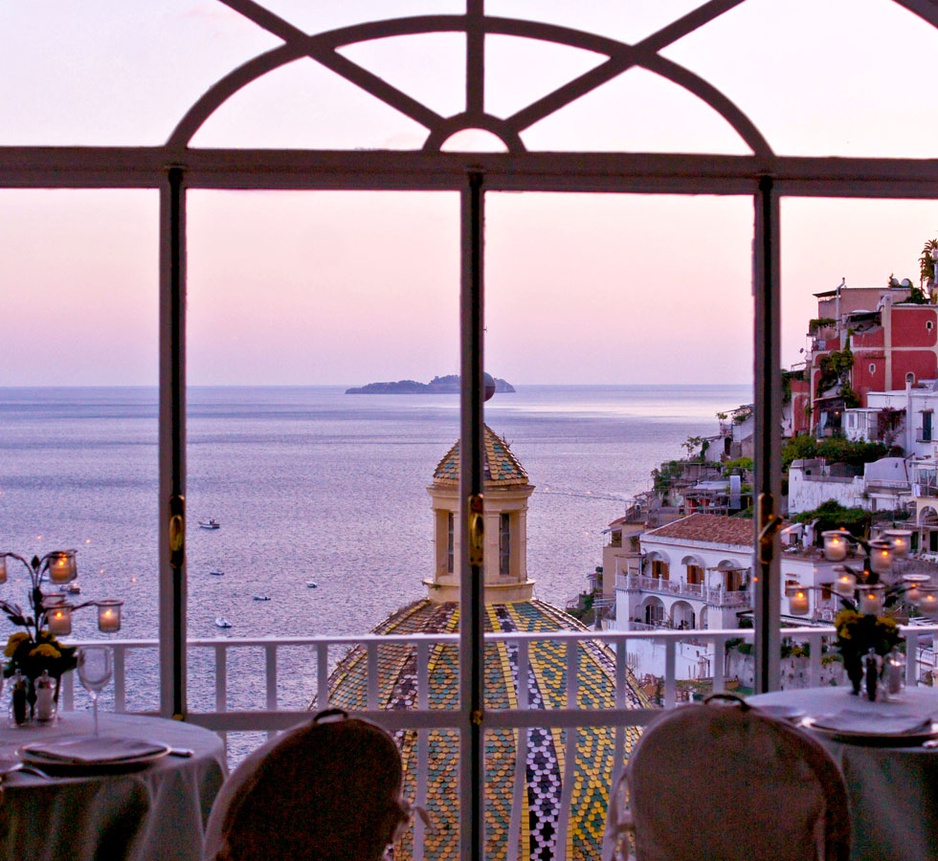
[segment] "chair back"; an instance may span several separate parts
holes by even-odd
[[[618,857],[624,844],[617,834],[625,828],[633,830],[636,861],[697,861],[714,858],[723,861],[849,861],[850,829],[847,796],[843,777],[831,755],[815,740],[795,726],[762,713],[734,697],[724,697],[736,701],[730,706],[711,701],[671,709],[647,726],[633,752],[619,785],[613,789],[604,855],[605,861]]]
[[[400,752],[388,733],[374,724],[349,717],[339,710],[329,710],[273,739],[247,757],[227,779],[214,804],[207,827],[204,857],[207,861],[269,861],[274,858],[295,861],[378,861],[399,827],[408,817],[408,807],[401,797],[403,774]]]

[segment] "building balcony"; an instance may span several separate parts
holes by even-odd
[[[751,603],[750,590],[728,590],[721,588],[713,588],[700,584],[693,584],[678,580],[669,580],[644,576],[619,574],[616,578],[616,587],[628,591],[637,591],[683,598],[699,601],[711,605],[725,607],[745,607]]]

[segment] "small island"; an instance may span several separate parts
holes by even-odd
[[[346,390],[345,394],[460,394],[460,377],[456,375],[440,376],[435,377],[428,383],[422,383],[411,380],[403,380],[395,382],[374,382],[361,387],[354,387]],[[495,378],[496,393],[515,393],[514,387],[503,379]]]

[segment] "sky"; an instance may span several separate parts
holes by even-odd
[[[190,191],[188,197],[188,379],[194,385],[359,385],[375,380],[427,379],[458,370],[459,201],[453,193],[285,193]],[[748,383],[752,380],[751,200],[747,198],[489,193],[486,198],[486,367],[512,383]],[[890,0],[748,0],[723,18],[665,49],[663,55],[704,77],[745,111],[779,154],[932,157],[938,134],[938,113],[929,106],[938,32]],[[216,0],[88,0],[82,3],[0,1],[0,145],[154,145],[163,142],[189,105],[226,72],[278,42]],[[0,190],[0,304],[6,318],[0,385],[154,385],[157,379],[158,200],[155,191]],[[798,362],[817,293],[839,285],[884,287],[891,274],[916,281],[924,241],[938,236],[938,202],[784,200],[782,210],[783,365]],[[422,128],[305,59],[272,73],[233,96],[196,134],[192,146],[264,146],[408,149],[421,145]],[[533,127],[523,137],[529,149],[744,153],[747,148],[711,109],[664,79],[634,69],[595,93]],[[457,36],[444,34],[349,47],[346,54],[446,116],[461,109],[463,47]],[[487,40],[487,109],[505,116],[597,63],[589,52],[502,37]],[[695,7],[697,2],[488,0],[489,14],[533,18],[636,41]],[[309,32],[397,14],[462,11],[458,0],[399,2],[270,0],[269,8]]]

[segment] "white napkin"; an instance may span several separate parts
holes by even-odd
[[[901,714],[886,714],[854,710],[843,710],[834,714],[819,716],[813,720],[813,726],[837,732],[876,735],[906,735],[929,731],[932,727],[931,717],[923,718],[919,715]]]
[[[103,736],[87,736],[27,745],[22,748],[22,753],[64,763],[83,764],[97,764],[123,761],[162,753],[167,750],[166,745],[158,743],[135,739]]]

